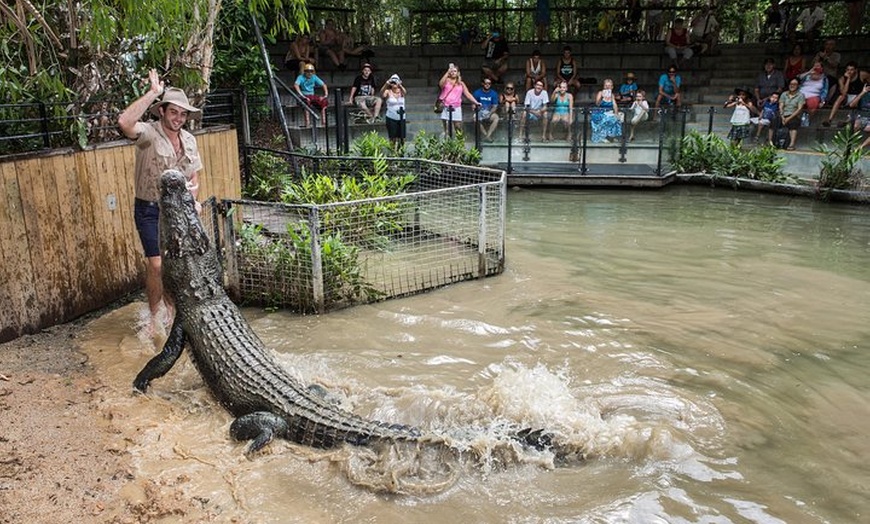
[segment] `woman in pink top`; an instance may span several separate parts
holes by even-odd
[[[823,106],[827,97],[829,87],[827,78],[824,72],[823,65],[819,62],[815,62],[812,69],[798,76],[800,83],[800,91],[804,96],[806,100],[806,108],[811,117],[821,107]]]
[[[444,108],[441,113],[440,119],[442,120],[445,135],[449,134],[449,123],[452,119],[454,132],[462,133],[462,113],[461,106],[463,94],[474,106],[479,104],[462,80],[460,73],[455,64],[451,63],[439,82],[440,91],[439,98],[443,103]]]

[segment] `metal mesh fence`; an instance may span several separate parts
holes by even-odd
[[[502,171],[412,159],[388,159],[387,177],[415,176],[406,190],[399,195],[322,204],[287,204],[241,200],[223,200],[223,257],[229,289],[244,303],[286,308],[302,312],[318,312],[418,293],[459,281],[499,274],[504,270],[504,236],[506,177]],[[295,169],[323,174],[336,180],[371,172],[371,159],[313,157],[275,153],[278,157],[289,158]]]

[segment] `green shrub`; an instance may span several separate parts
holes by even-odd
[[[815,149],[823,155],[819,177],[818,187],[825,194],[831,190],[838,189],[845,190],[862,188],[864,181],[864,177],[857,165],[868,152],[861,147],[863,137],[861,131],[853,131],[847,128],[835,134],[833,138],[833,148],[824,143]]]
[[[475,148],[467,148],[462,133],[458,133],[453,137],[445,137],[420,131],[415,135],[411,157],[474,166],[479,165],[481,156],[480,151]]]
[[[677,170],[685,173],[702,172],[724,177],[745,178],[769,182],[782,183],[792,182],[792,178],[783,172],[785,161],[771,145],[745,149],[735,145],[714,134],[703,134],[693,130],[682,139],[678,158],[673,164]]]

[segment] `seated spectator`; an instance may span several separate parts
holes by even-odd
[[[498,114],[499,98],[498,92],[492,88],[492,80],[485,78],[482,81],[482,86],[473,93],[474,98],[479,102],[477,117],[481,132],[483,132],[485,141],[492,142],[492,136],[496,129],[500,119]]]
[[[508,71],[509,47],[499,28],[495,28],[480,45],[485,50],[484,63],[481,69],[485,77],[490,79],[495,83],[501,83],[503,75]]]
[[[783,74],[786,81],[789,81],[805,71],[805,62],[801,44],[795,44],[792,48],[791,53],[786,57],[783,70]]]
[[[318,34],[318,44],[320,49],[326,53],[335,67],[341,70],[346,69],[345,45],[345,36],[336,28],[333,20],[328,19]]]
[[[778,70],[776,70],[773,58],[766,58],[764,64],[764,70],[757,75],[754,91],[756,100],[760,101],[765,99],[775,92],[778,93],[784,90],[786,85],[784,75]]]
[[[861,130],[866,133],[870,133],[870,83],[865,83],[860,94],[853,99],[849,106],[852,109],[857,109],[861,112],[861,116],[855,120],[854,129],[857,131]],[[870,136],[868,136],[860,147],[865,148],[870,147]]]
[[[814,115],[818,109],[824,106],[829,87],[827,78],[820,62],[815,62],[812,68],[798,77],[800,81],[800,92],[804,95],[806,108],[810,116]]]
[[[796,77],[789,81],[788,88],[779,98],[779,111],[782,126],[788,129],[789,137],[789,143],[786,150],[795,150],[797,135],[797,131],[801,124],[801,116],[804,110],[805,103],[805,99],[803,95],[799,90],[800,82]]]
[[[599,143],[611,140],[622,136],[622,119],[617,102],[614,97],[613,90],[613,81],[610,79],[604,79],[601,90],[596,93],[595,100],[595,105],[601,110],[593,112],[590,121],[592,131],[590,140],[594,143]]]
[[[307,63],[311,64],[316,66],[317,59],[314,45],[311,42],[309,33],[297,34],[291,43],[288,51],[284,59],[285,68],[298,74],[302,74],[302,66]]]
[[[536,81],[541,80],[544,84],[544,88],[547,89],[547,70],[546,65],[541,56],[540,50],[534,49],[531,56],[526,62],[525,73],[525,86],[526,90],[531,89]]]
[[[500,105],[506,117],[512,112],[516,113],[517,107],[520,101],[516,91],[515,87],[512,82],[508,82],[505,86],[504,91],[500,96]]]
[[[368,123],[373,124],[379,116],[383,100],[377,93],[378,86],[372,72],[372,66],[367,63],[362,66],[360,74],[356,76],[350,90],[349,97],[349,104],[354,104],[362,110],[366,117]]]
[[[768,129],[768,136],[767,143],[773,146],[773,126],[778,125],[779,111],[779,93],[775,92],[763,99],[759,99],[760,112],[758,117],[753,117],[749,120],[758,127],[755,138],[756,143],[760,140],[761,133],[764,129]]]
[[[581,85],[579,74],[579,67],[575,59],[572,55],[572,51],[571,47],[567,45],[563,47],[562,54],[556,62],[554,77],[554,85],[557,85],[564,81],[568,84],[568,89],[573,93],[580,89]]]
[[[834,119],[839,108],[845,104],[845,107],[849,107],[854,98],[861,94],[865,81],[870,81],[870,78],[862,79],[856,62],[851,61],[846,64],[845,72],[838,82],[838,95],[833,105],[829,115],[822,123],[823,126],[828,127]]]
[[[814,1],[800,12],[796,20],[796,24],[794,38],[801,39],[805,39],[812,43],[820,37],[824,21],[826,16],[824,10],[819,6],[818,2]]]
[[[684,20],[680,18],[675,19],[672,27],[668,31],[665,37],[665,51],[671,60],[672,65],[676,66],[681,68],[685,66],[694,54],[690,45],[688,31],[684,26]]]
[[[645,92],[642,90],[638,90],[632,103],[629,108],[630,124],[630,132],[629,141],[633,141],[635,137],[635,128],[641,123],[649,119],[649,112],[650,108],[648,102],[645,97]]]
[[[619,88],[616,98],[617,102],[624,105],[628,105],[633,103],[638,89],[634,73],[630,72],[626,73],[624,81]]]
[[[552,107],[552,116],[550,124],[549,141],[554,140],[553,133],[553,129],[561,124],[565,128],[567,141],[571,141],[571,126],[573,122],[573,108],[574,102],[573,95],[568,90],[567,83],[563,81],[558,85],[556,90],[554,91],[550,100]]]
[[[543,87],[543,82],[537,81],[532,89],[526,92],[524,102],[525,110],[522,115],[521,124],[524,128],[527,123],[538,122],[542,122],[542,141],[547,141],[548,137],[547,132],[548,131],[547,106],[549,99],[547,91]]]
[[[663,102],[676,107],[680,107],[682,102],[681,95],[681,77],[678,75],[676,66],[670,66],[666,73],[660,76],[658,84],[658,95],[655,102],[655,109],[657,112]]]
[[[826,39],[823,45],[823,49],[818,52],[813,59],[813,62],[818,62],[822,64],[824,72],[828,79],[828,83],[831,89],[829,94],[833,97],[836,93],[836,88],[838,84],[839,66],[841,59],[840,53],[835,50],[836,42],[832,39]]]
[[[294,83],[294,87],[299,94],[304,97],[309,105],[313,107],[321,110],[321,116],[322,126],[326,126],[326,109],[328,105],[328,89],[326,83],[315,74],[315,68],[313,64],[305,64],[303,67],[303,73],[299,75]],[[305,123],[305,128],[309,126],[310,122],[308,110],[303,112]],[[314,90],[319,87],[323,89],[323,96],[316,95]]]
[[[712,7],[706,6],[702,10],[692,21],[690,25],[690,42],[701,55],[713,51],[718,41],[720,26],[713,12]]]

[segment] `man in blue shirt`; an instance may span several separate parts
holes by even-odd
[[[499,116],[497,112],[499,100],[499,93],[494,89],[492,89],[492,80],[486,77],[482,82],[482,87],[477,89],[473,94],[474,97],[480,104],[478,111],[478,121],[486,141],[492,142],[492,136],[499,122]]]
[[[681,78],[677,73],[676,67],[672,65],[668,69],[666,73],[661,75],[658,84],[658,95],[655,102],[655,111],[653,116],[657,113],[663,99],[666,104],[676,106],[678,109],[681,105]]]

